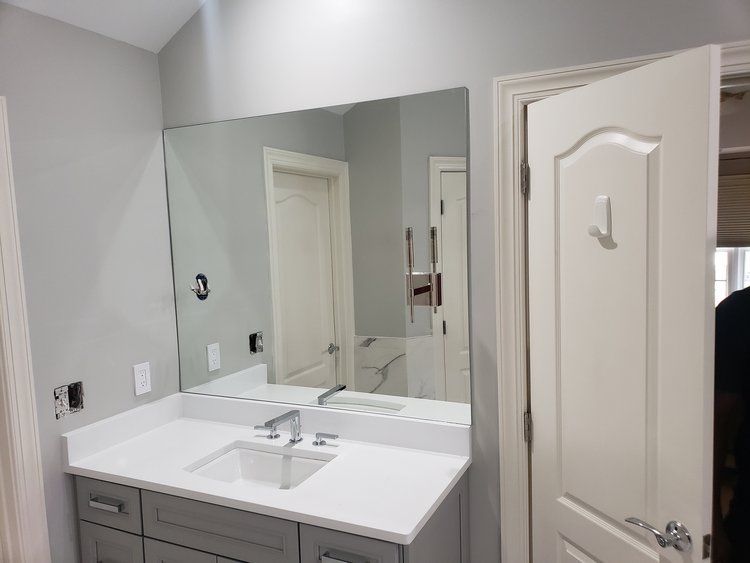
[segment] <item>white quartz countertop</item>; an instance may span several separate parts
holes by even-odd
[[[303,442],[289,447],[321,453],[334,454],[335,458],[295,488],[283,490],[240,482],[223,482],[186,471],[189,465],[236,441],[254,442],[263,445],[285,445],[290,433],[282,431],[279,439],[272,441],[265,438],[265,434],[243,425],[179,417],[144,433],[70,462],[66,468],[69,473],[165,493],[401,544],[410,544],[470,465],[470,457],[343,439],[332,441],[326,446],[312,446],[313,436],[305,433]]]

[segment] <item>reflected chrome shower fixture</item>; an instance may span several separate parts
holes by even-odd
[[[206,300],[211,290],[210,290],[207,277],[202,273],[200,273],[195,276],[196,285],[191,285],[190,288],[192,292],[194,292],[198,299],[202,301]]]
[[[407,292],[407,302],[409,309],[410,322],[414,324],[414,307],[419,306],[433,307],[433,311],[437,312],[437,307],[442,305],[442,274],[437,272],[438,257],[437,252],[437,229],[433,225],[430,229],[430,254],[431,272],[414,272],[413,227],[407,227],[405,233],[407,264],[406,282]]]

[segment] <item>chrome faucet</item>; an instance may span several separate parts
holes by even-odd
[[[339,384],[326,391],[318,396],[318,404],[325,406],[330,398],[334,395],[343,390],[346,389],[346,385]]]
[[[301,416],[299,410],[292,410],[265,422],[263,425],[254,426],[255,430],[265,430],[269,432],[268,439],[273,439],[278,438],[277,427],[283,423],[288,421],[290,424],[290,431],[291,435],[289,443],[298,443],[302,441],[301,426]]]

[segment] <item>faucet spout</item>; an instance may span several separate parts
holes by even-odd
[[[325,406],[330,398],[334,395],[343,390],[346,389],[346,385],[339,384],[326,391],[318,396],[318,404]]]
[[[275,429],[281,424],[288,421],[290,424],[290,430],[291,436],[289,441],[292,443],[297,443],[302,441],[301,424],[301,416],[300,411],[295,409],[278,416],[265,422],[263,427],[269,430],[272,430],[272,434],[275,433]]]

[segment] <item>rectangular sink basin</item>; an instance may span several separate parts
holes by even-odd
[[[327,406],[334,407],[380,413],[387,412],[397,412],[403,409],[405,405],[400,403],[376,399],[372,399],[363,397],[344,396],[332,396],[327,402]],[[317,400],[310,403],[310,404],[318,405]]]
[[[229,483],[245,483],[251,485],[286,490],[294,488],[307,479],[336,457],[335,455],[322,452],[312,452],[296,449],[291,444],[279,445],[264,445],[248,442],[236,441],[222,448],[186,467],[186,471],[208,478]]]

